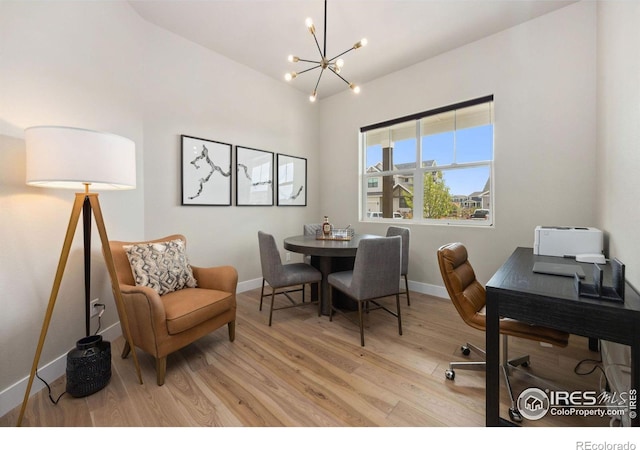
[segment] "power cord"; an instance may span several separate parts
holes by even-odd
[[[106,305],[101,303],[97,303],[93,306],[97,307],[101,307],[102,309],[98,315],[98,327],[94,333],[93,334],[93,335],[97,335],[101,327],[101,318],[104,313],[106,309]]]
[[[55,406],[63,395],[67,393],[66,391],[59,395],[57,399],[53,399],[51,389],[48,383],[42,378],[41,378],[36,369],[36,373],[37,378],[41,380],[44,383],[47,388],[48,392],[48,396],[51,401]]]

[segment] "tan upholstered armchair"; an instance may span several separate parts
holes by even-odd
[[[137,269],[133,269],[126,249],[140,248],[140,244],[163,243],[178,240],[184,241],[180,248],[186,250],[186,238],[181,235],[172,235],[159,239],[141,242],[132,242],[110,241],[110,246],[134,345],[156,358],[157,385],[164,385],[167,355],[191,343],[223,326],[228,325],[229,340],[233,342],[235,335],[237,271],[233,266],[224,266],[205,268],[189,266],[198,287],[188,287],[194,284],[189,282],[184,286],[165,294],[158,286],[150,287],[136,284],[134,273]],[[126,342],[122,357],[126,358],[131,350],[130,342]],[[137,271],[138,284],[146,284],[140,278]]]

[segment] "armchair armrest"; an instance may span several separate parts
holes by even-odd
[[[124,301],[128,311],[139,313],[146,313],[142,316],[149,316],[152,321],[165,327],[166,317],[164,306],[157,291],[151,288],[144,286],[136,286],[124,284],[120,284],[120,290]]]
[[[195,277],[200,288],[219,290],[235,294],[238,281],[238,273],[234,266],[223,266],[204,268],[192,266],[192,270]]]

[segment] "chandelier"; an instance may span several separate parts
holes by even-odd
[[[318,86],[325,70],[329,70],[345,82],[354,93],[360,93],[360,87],[346,80],[340,73],[345,61],[339,57],[349,52],[361,48],[367,44],[367,40],[363,39],[357,42],[350,48],[331,58],[327,58],[326,47],[327,6],[327,1],[325,0],[324,5],[324,46],[321,50],[315,31],[315,27],[311,18],[307,18],[305,23],[309,31],[313,37],[319,52],[320,60],[303,59],[293,55],[289,55],[288,60],[293,63],[304,62],[314,64],[313,66],[299,72],[290,72],[285,75],[285,80],[290,81],[302,74],[319,68],[321,69],[314,89],[309,98],[312,103],[316,100]]]

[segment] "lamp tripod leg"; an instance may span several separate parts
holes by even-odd
[[[96,224],[101,240],[104,258],[110,278],[116,305],[121,322],[121,326],[125,337],[130,346],[139,383],[143,384],[141,372],[133,342],[127,316],[126,311],[118,283],[113,257],[111,252],[102,214],[97,194],[88,194],[93,213],[96,220]]]
[[[109,274],[121,324],[126,339],[133,350],[133,342],[122,298],[117,281],[117,277],[100,207],[97,193],[76,193],[76,196],[65,238],[52,289],[46,313],[31,370],[27,387],[16,426],[21,426],[41,354],[64,272],[77,226],[86,198],[88,198],[96,220],[96,224],[101,238],[105,261]],[[143,384],[141,372],[136,353],[132,351],[134,363],[140,384]]]
[[[82,211],[84,200],[84,195],[76,194],[76,198],[73,207],[62,250],[52,289],[39,340],[33,362],[27,387],[19,415],[18,419],[17,426],[21,425],[37,368],[46,336],[59,290],[75,232],[80,215]]]

